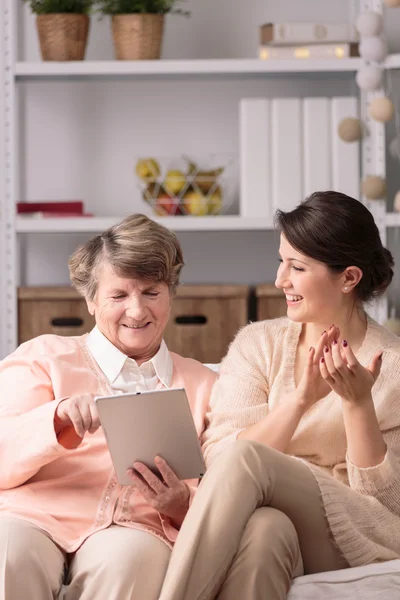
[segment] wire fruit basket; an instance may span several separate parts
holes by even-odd
[[[232,171],[234,163],[234,157],[211,155],[198,161],[185,156],[178,159],[146,158],[139,158],[136,163],[135,169],[141,191],[142,199],[151,206],[153,212],[158,216],[211,216],[225,213],[231,206],[233,199],[233,181]]]

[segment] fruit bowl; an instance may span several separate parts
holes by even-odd
[[[231,181],[229,171],[233,163],[233,158],[224,157],[223,161],[217,161],[215,155],[205,160],[198,161],[188,157],[183,157],[179,159],[143,158],[138,159],[135,166],[135,171],[138,178],[143,200],[150,205],[154,213],[159,216],[183,216],[188,215],[197,216],[217,215],[227,211],[231,203],[232,194],[228,193]]]

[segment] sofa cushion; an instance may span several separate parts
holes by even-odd
[[[300,577],[294,580],[293,585],[288,596],[288,600],[394,600],[400,598],[400,559],[364,566]]]

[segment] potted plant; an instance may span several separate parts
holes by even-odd
[[[183,0],[94,0],[98,10],[102,15],[109,15],[112,19],[112,33],[116,58],[120,60],[151,60],[160,58],[164,27],[165,14],[172,13],[189,16],[189,12],[178,8]]]
[[[32,13],[36,15],[36,22],[42,59],[46,61],[60,61],[83,60],[85,55],[89,28],[89,13],[94,0],[22,0],[29,3]]]

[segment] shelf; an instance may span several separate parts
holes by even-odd
[[[390,213],[386,213],[385,218],[387,227],[400,227],[400,213],[396,212],[388,212]]]
[[[176,232],[213,231],[267,230],[273,228],[272,219],[248,218],[237,216],[217,216],[199,217],[181,216],[173,217],[151,217],[157,222]],[[120,221],[124,217],[111,217],[55,218],[31,218],[17,217],[16,222],[16,233],[99,233]]]
[[[151,61],[88,61],[54,62],[17,62],[15,70],[15,78],[20,79],[67,78],[108,77],[113,76],[122,77],[156,77],[234,75],[261,75],[287,73],[294,73],[355,72],[361,65],[361,58],[344,58],[333,60],[318,59],[314,60],[277,60],[266,61],[258,59],[157,60]]]
[[[188,216],[168,217],[150,217],[155,221],[177,232],[234,231],[273,230],[272,219],[242,217],[234,215],[223,216],[193,217]],[[33,218],[17,217],[16,222],[16,229],[17,233],[92,233],[101,232],[120,221],[123,217],[52,218]],[[386,213],[386,227],[400,227],[400,213]]]
[[[388,56],[385,62],[385,68],[390,69],[400,69],[400,54],[393,54]]]

